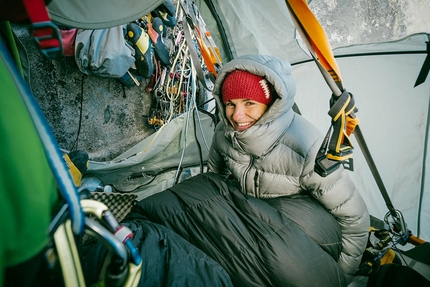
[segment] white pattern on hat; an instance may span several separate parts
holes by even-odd
[[[269,99],[271,94],[270,93],[270,89],[266,80],[265,79],[261,79],[259,82],[259,83],[263,90],[265,95],[266,99]]]

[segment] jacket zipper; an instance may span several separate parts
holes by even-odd
[[[260,197],[259,182],[259,174],[260,176],[259,170],[256,170],[254,178],[254,188],[255,192],[254,196],[258,198]]]
[[[254,156],[250,155],[250,162],[244,173],[242,177],[242,192],[245,194],[247,194],[246,189],[247,191],[246,186],[246,179],[249,171],[253,163],[254,158],[252,157]]]
[[[251,153],[250,155],[249,153],[250,161],[248,165],[243,174],[242,178],[242,182],[241,187],[242,185],[242,193],[247,194],[248,194],[246,191],[246,179],[248,175],[248,173],[252,165],[253,165],[254,157]],[[245,152],[242,148],[238,142],[236,136],[236,132],[233,136],[233,140],[234,144],[244,152]],[[255,193],[254,196],[256,195]]]

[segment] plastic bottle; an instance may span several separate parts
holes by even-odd
[[[107,193],[112,192],[112,186],[110,185],[104,185],[101,179],[97,178],[98,177],[91,176],[85,177],[85,175],[82,179],[81,186],[78,188],[81,190],[86,189],[91,192],[96,192],[94,191],[101,192],[105,192]]]

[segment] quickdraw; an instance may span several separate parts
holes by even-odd
[[[210,90],[218,70],[222,63],[220,54],[196,6],[193,2],[179,0],[174,4],[168,5],[171,14],[161,14],[165,16],[170,15],[168,28],[157,28],[154,24],[160,11],[155,11],[154,15],[150,14],[135,21],[142,31],[147,34],[153,43],[157,40],[157,45],[153,44],[155,64],[151,71],[151,75],[146,77],[150,79],[144,91],[152,94],[155,101],[148,115],[143,115],[143,121],[145,125],[158,130],[167,123],[194,106],[194,102],[199,102],[199,98],[204,97],[205,89]],[[160,58],[167,52],[159,53],[168,50],[169,61]],[[192,85],[193,78],[199,79],[200,85]],[[193,99],[193,95],[197,95],[197,100]],[[169,41],[164,41],[164,37]]]

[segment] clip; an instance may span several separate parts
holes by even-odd
[[[31,30],[34,40],[39,47],[42,53],[46,58],[51,59],[56,59],[60,58],[63,54],[62,43],[62,38],[59,31],[58,27],[50,21],[41,22],[33,23],[31,27]]]

